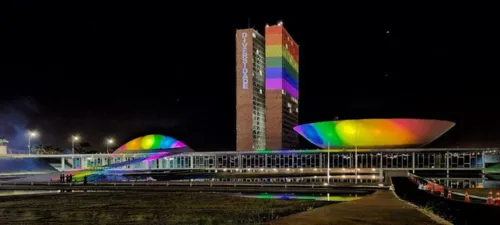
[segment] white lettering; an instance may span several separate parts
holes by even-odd
[[[248,89],[248,71],[247,67],[248,59],[248,52],[247,45],[248,47],[247,38],[247,33],[243,32],[241,35],[242,39],[242,77],[243,89]]]

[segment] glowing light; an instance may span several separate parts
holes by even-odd
[[[30,131],[29,134],[30,137],[34,137],[38,136],[38,133],[35,131]]]
[[[322,148],[327,148],[329,146],[333,148],[353,148],[357,146],[359,148],[376,148],[399,147],[412,147],[421,146],[429,143],[436,139],[453,127],[455,123],[448,121],[417,119],[363,119],[361,120],[347,120],[320,122],[301,125],[294,127],[294,130],[300,134],[310,142]]]
[[[117,151],[130,150],[150,150],[159,149],[182,148],[187,146],[185,144],[171,137],[166,136],[162,135],[155,134],[151,135],[148,135],[141,137],[136,138],[128,142],[117,149]]]
[[[306,200],[327,201],[343,202],[348,201],[352,201],[361,199],[361,197],[347,196],[307,196],[299,195],[281,194],[283,195],[277,194],[262,194],[258,195],[239,195],[237,196],[244,197],[263,199],[293,199]]]
[[[266,89],[273,90],[284,90],[285,92],[298,99],[298,78],[299,74],[298,63],[298,46],[283,27],[281,22],[276,26],[272,26],[266,27],[266,70]]]
[[[147,162],[158,159],[159,158],[164,157],[170,153],[168,152],[158,152],[160,153],[151,154],[136,158],[132,160],[117,163],[103,166],[100,166],[90,167],[84,170],[78,171],[69,172],[69,174],[72,174],[74,179],[77,181],[81,180],[86,176],[94,175],[105,174],[109,173],[109,170],[126,166],[142,162],[144,161]]]

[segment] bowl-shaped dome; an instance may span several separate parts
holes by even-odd
[[[184,143],[175,139],[171,137],[166,136],[157,134],[151,134],[153,135],[148,135],[136,138],[128,142],[117,149],[117,151],[130,150],[152,150],[161,149],[182,148],[187,146]]]
[[[415,147],[425,145],[435,140],[454,126],[455,122],[437,120],[417,119],[362,119],[358,120],[345,120],[320,122],[298,125],[293,129],[312,143],[321,148],[353,148],[357,146],[359,148],[382,148]]]

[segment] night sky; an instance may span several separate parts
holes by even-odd
[[[12,147],[27,146],[25,134],[26,129],[36,129],[42,133],[37,142],[70,149],[69,135],[78,134],[97,148],[104,149],[104,137],[114,137],[120,144],[140,135],[159,133],[175,137],[199,151],[235,149],[235,29],[248,27],[248,17],[251,26],[263,33],[265,24],[274,24],[281,20],[288,31],[300,45],[300,122],[305,123],[333,119],[406,117],[454,120],[458,125],[436,142],[432,146],[491,147],[500,145],[498,113],[499,39],[497,18],[487,12],[467,10],[457,11],[446,8],[423,10],[412,8],[394,10],[381,6],[381,10],[337,7],[333,8],[316,5],[314,11],[299,7],[289,9],[257,7],[241,11],[243,6],[235,4],[224,10],[222,5],[212,5],[221,11],[195,9],[182,6],[158,5],[140,2],[129,4],[120,2],[110,3],[62,5],[36,1],[1,1],[0,6],[0,26],[2,38],[0,50],[0,135],[9,138]],[[313,147],[302,139],[302,147]]]

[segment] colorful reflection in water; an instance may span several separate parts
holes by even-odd
[[[329,194],[321,195],[317,196],[309,195],[284,194],[273,194],[265,193],[263,194],[235,194],[234,196],[251,198],[266,199],[272,199],[293,200],[305,200],[322,201],[343,202],[357,200],[361,199],[363,197],[355,196],[332,196]]]

